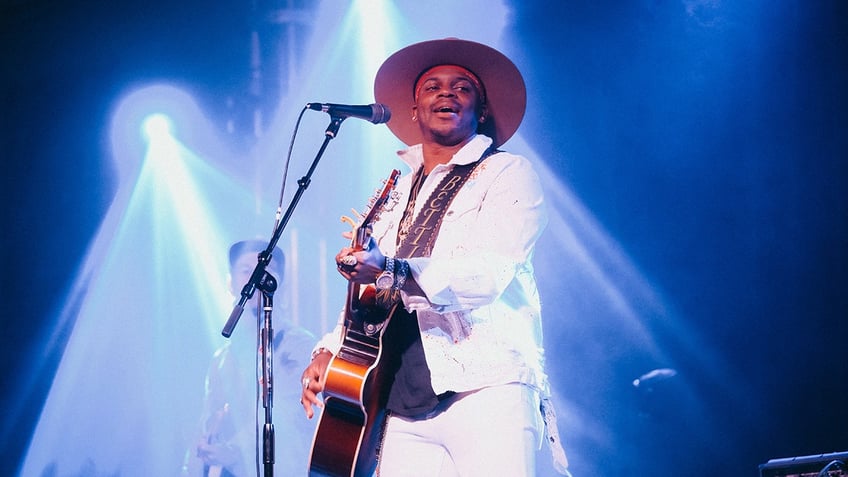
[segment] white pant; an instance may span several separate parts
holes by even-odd
[[[519,384],[507,384],[456,395],[442,402],[436,410],[418,419],[410,419],[393,415],[389,418],[377,473],[381,477],[468,477],[501,475],[513,477],[535,476],[535,452],[539,449],[544,424],[539,410],[539,396],[532,388]]]

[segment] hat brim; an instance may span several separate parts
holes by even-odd
[[[461,39],[449,38],[418,43],[406,47],[393,54],[382,64],[375,77],[374,92],[376,101],[389,107],[392,115],[386,126],[405,144],[410,145],[421,143],[423,138],[418,124],[412,120],[412,109],[414,105],[414,83],[421,73],[433,66],[451,64],[464,67],[476,74],[486,90],[488,112],[486,121],[478,127],[478,132],[492,137],[495,147],[502,145],[516,132],[524,116],[526,105],[526,87],[520,72],[513,62],[500,52],[486,45]]]

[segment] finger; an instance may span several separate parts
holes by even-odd
[[[319,408],[324,408],[324,403],[322,399],[320,399],[316,393],[310,391],[306,393],[306,398],[309,403],[311,409],[311,406],[315,406]]]
[[[317,394],[312,391],[311,389],[305,388],[302,394],[300,402],[304,409],[306,414],[307,418],[311,419],[314,415],[313,405],[323,409],[324,405],[323,401],[318,398]]]
[[[356,256],[352,254],[351,254],[341,257],[340,261],[342,265],[352,268],[356,266],[358,262],[358,260]]]
[[[340,264],[349,267],[354,267],[358,261],[356,256],[354,255],[355,251],[350,248],[344,248],[335,256],[335,260],[338,266]]]
[[[312,418],[314,414],[311,403],[307,400],[303,394],[300,401],[300,402],[302,406],[303,407],[307,418],[310,419]]]
[[[338,263],[340,263],[342,258],[343,257],[348,254],[346,250],[344,248],[337,253],[335,257],[335,261]]]
[[[313,414],[312,407],[311,397],[307,394],[312,394],[308,387],[304,386],[301,394],[300,403],[304,409],[305,412],[308,418],[311,418]]]

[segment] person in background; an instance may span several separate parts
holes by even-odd
[[[215,352],[207,373],[203,411],[201,422],[203,430],[194,453],[200,462],[191,474],[206,477],[244,477],[257,475],[257,463],[262,470],[262,427],[264,423],[264,408],[262,403],[260,341],[258,337],[264,318],[261,309],[261,291],[257,290],[252,299],[248,301],[238,325],[226,343]],[[303,417],[299,407],[295,404],[300,395],[299,376],[316,341],[313,335],[281,314],[276,305],[272,323],[274,333],[273,344],[273,400],[273,421],[275,432],[275,474],[284,477],[303,476],[306,470],[314,425]],[[230,289],[234,297],[239,298],[242,288],[248,281],[257,263],[257,255],[267,247],[267,242],[256,240],[245,240],[233,244],[229,250]],[[282,284],[285,257],[279,248],[275,248],[267,270]]]
[[[337,270],[346,280],[374,288],[385,310],[396,304],[409,314],[396,314],[390,319],[414,324],[401,340],[400,363],[388,393],[387,417],[382,443],[373,457],[379,475],[386,477],[475,476],[503,475],[515,477],[536,475],[535,454],[543,439],[550,443],[557,470],[568,475],[566,457],[559,442],[544,362],[540,305],[532,262],[535,245],[547,222],[540,180],[527,158],[497,149],[516,132],[525,112],[526,97],[524,82],[516,66],[499,51],[478,43],[453,38],[416,43],[393,54],[382,64],[375,78],[375,98],[393,112],[388,128],[409,147],[398,154],[411,170],[397,182],[397,206],[386,208],[374,224],[370,242],[361,250],[344,246],[336,256]],[[302,403],[307,417],[324,404],[317,395],[324,390],[327,368],[340,349],[343,322],[319,342],[302,376]]]

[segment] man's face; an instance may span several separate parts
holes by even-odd
[[[466,69],[452,65],[441,65],[430,69],[421,76],[415,87],[415,104],[413,111],[421,129],[425,142],[435,142],[442,145],[451,146],[459,144],[475,133],[481,118],[486,112],[481,103],[481,93],[478,88],[479,81]]]

